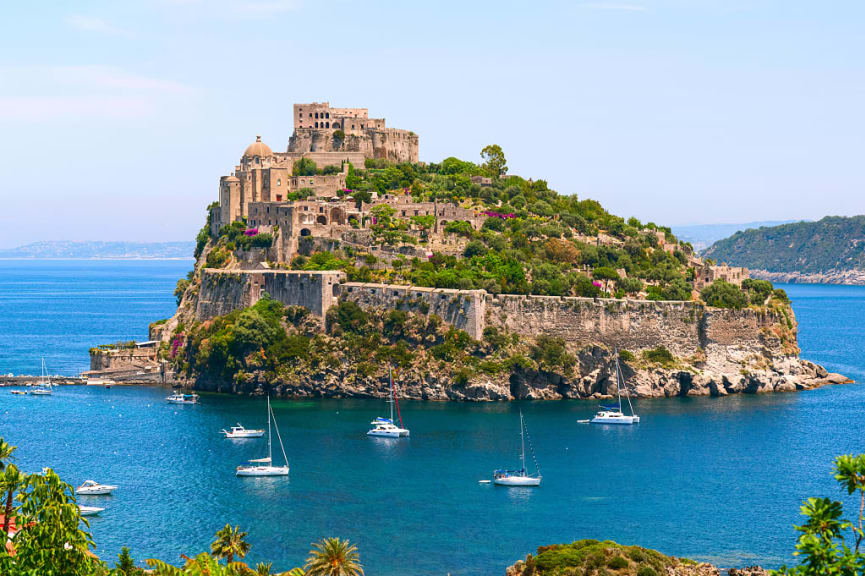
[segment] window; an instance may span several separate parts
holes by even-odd
[[[353,124],[351,125],[352,129],[355,129],[355,125]]]
[[[328,128],[330,127],[330,123],[328,122],[326,122],[326,127]]]
[[[277,186],[281,186],[281,178],[278,178],[277,182]]]
[[[329,113],[330,112],[326,113],[326,118],[330,119],[329,118]]]
[[[315,112],[315,117],[316,119],[319,118],[319,113],[317,112]]]
[[[309,113],[309,118],[312,118],[313,117],[312,113]]]

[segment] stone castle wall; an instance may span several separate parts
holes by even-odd
[[[304,306],[323,320],[329,308],[340,300],[352,301],[365,308],[395,308],[438,315],[448,324],[465,331],[475,339],[482,339],[485,327],[490,326],[528,337],[544,334],[559,337],[575,347],[597,344],[636,352],[664,345],[677,357],[688,358],[702,354],[730,356],[729,349],[752,352],[770,346],[773,354],[781,351],[781,342],[772,332],[787,321],[795,339],[795,319],[784,319],[780,313],[754,309],[732,310],[708,308],[697,302],[648,301],[517,295],[493,295],[481,290],[438,289],[409,286],[344,282],[344,273],[336,271],[314,272],[277,270],[273,271],[226,271],[204,270],[196,315],[201,320],[254,304],[264,291],[285,304]]]

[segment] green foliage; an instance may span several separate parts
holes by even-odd
[[[304,567],[306,576],[363,576],[364,572],[359,560],[359,556],[356,546],[350,544],[349,540],[341,540],[337,538],[326,538],[314,543]]]
[[[620,360],[624,362],[632,362],[636,359],[635,355],[631,352],[627,350],[619,350],[618,352]]]
[[[530,356],[538,365],[541,370],[553,371],[561,369],[568,370],[572,368],[576,362],[576,358],[567,351],[564,340],[561,338],[544,335],[540,335],[536,339],[534,344],[531,349]]]
[[[186,290],[190,284],[190,280],[182,278],[177,281],[175,289],[173,294],[175,295],[176,303],[179,307],[183,296]]]
[[[701,296],[703,300],[707,305],[718,308],[724,308],[741,309],[748,305],[748,295],[735,285],[722,280],[716,280],[710,285],[704,288],[701,292]]]
[[[80,527],[89,525],[81,516],[73,494],[73,488],[64,482],[50,468],[42,474],[21,475],[17,497],[18,505],[14,511],[17,523],[24,528],[14,538],[15,556],[9,556],[4,547],[0,547],[0,574],[13,574],[51,576],[89,576],[99,573],[104,567],[88,553],[93,544],[90,534]]]
[[[742,281],[741,289],[748,294],[749,300],[752,305],[762,306],[772,293],[774,288],[770,281],[748,278]]]
[[[820,273],[831,270],[865,269],[865,245],[859,240],[865,236],[865,216],[842,217],[828,216],[816,222],[800,222],[737,232],[733,236],[717,242],[706,251],[705,255],[720,262],[727,262],[733,265],[776,272]]]
[[[369,322],[369,318],[366,312],[362,308],[352,301],[342,301],[329,309],[326,315],[326,321],[327,327],[330,332],[346,332],[358,334],[363,333]]]
[[[529,555],[524,563],[518,565],[521,569],[520,576],[539,576],[592,575],[611,574],[653,576],[668,573],[668,568],[674,568],[688,563],[687,560],[665,556],[659,552],[634,546],[624,546],[611,541],[589,540],[576,541],[568,544],[538,547],[536,556]]]
[[[497,178],[503,175],[507,172],[506,159],[502,148],[496,144],[484,146],[481,152],[481,156],[484,161],[483,167],[485,171],[489,176]]]
[[[773,574],[796,576],[820,576],[824,575],[857,576],[865,573],[865,551],[861,548],[865,537],[865,473],[865,454],[838,456],[835,461],[835,479],[849,495],[859,493],[858,519],[854,522],[843,519],[843,503],[826,498],[808,498],[801,508],[801,512],[807,519],[804,525],[795,527],[800,533],[797,543],[795,555],[801,558],[800,565],[792,567],[783,566]],[[852,548],[847,544],[852,541]],[[849,533],[849,539],[844,535]]]
[[[312,160],[308,158],[300,158],[293,164],[293,176],[312,176],[318,174],[318,169],[316,163]]]
[[[226,524],[223,528],[217,531],[215,535],[215,539],[211,544],[211,552],[215,558],[225,558],[229,566],[233,561],[234,557],[243,558],[250,551],[250,545],[245,539],[248,533],[241,531],[239,527]]]
[[[666,367],[671,366],[675,363],[675,359],[671,352],[665,346],[659,346],[653,349],[644,350],[642,354],[644,359],[650,362],[660,364]]]
[[[143,569],[136,566],[128,547],[123,546],[120,553],[118,555],[118,560],[114,567],[121,573],[117,576],[143,576],[145,573]]]
[[[336,141],[343,141],[345,138],[345,133],[342,129],[338,129],[333,132],[333,139]]]

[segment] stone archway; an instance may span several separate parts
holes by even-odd
[[[340,207],[336,207],[331,210],[330,214],[331,224],[338,224],[342,225],[346,224],[346,215],[344,210]]]
[[[327,217],[324,215],[320,215],[316,217],[316,223],[319,224],[323,225],[327,225]]]
[[[303,237],[309,236],[312,234],[311,233],[310,229],[306,228],[302,228],[300,231],[300,236]]]

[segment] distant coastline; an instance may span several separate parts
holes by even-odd
[[[851,269],[853,270],[833,270],[821,273],[783,272],[776,272],[765,270],[750,270],[750,276],[757,279],[768,280],[774,283],[805,284],[830,285],[865,285],[865,270]]]
[[[183,260],[192,259],[195,243],[188,241],[156,242],[95,241],[41,241],[9,249],[0,249],[0,259],[5,260],[153,260]]]

